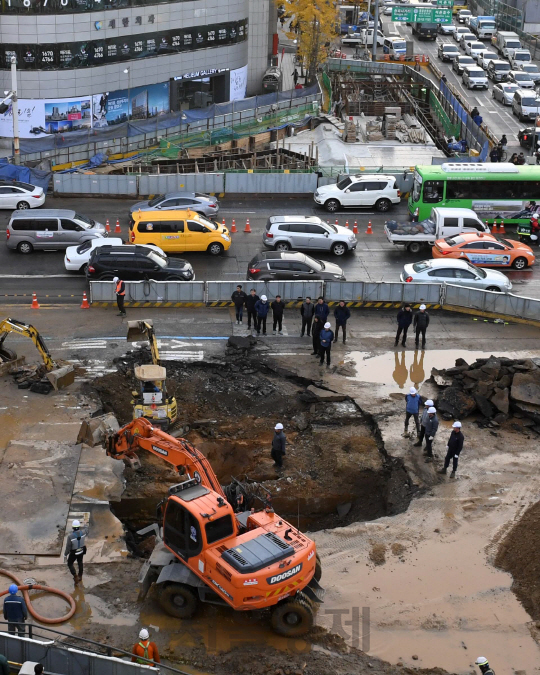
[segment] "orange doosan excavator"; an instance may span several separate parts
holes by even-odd
[[[171,464],[185,480],[169,488],[168,496],[158,507],[159,526],[153,525],[140,531],[141,535],[154,531],[156,535],[156,545],[139,578],[143,598],[153,582],[157,586],[161,607],[170,615],[184,619],[192,617],[199,602],[227,605],[238,611],[272,608],[271,620],[274,630],[283,636],[300,636],[313,626],[314,613],[324,594],[320,585],[321,567],[314,542],[289,523],[274,513],[268,493],[261,498],[253,494],[252,485],[236,481],[223,489],[205,456],[185,439],[178,439],[155,427],[144,417],[129,423],[107,439],[107,455],[124,460],[136,468],[141,465],[135,451],[143,449]],[[258,498],[260,502],[260,508],[253,507]]]

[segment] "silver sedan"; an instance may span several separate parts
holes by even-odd
[[[519,88],[518,84],[510,83],[499,83],[494,85],[492,91],[492,97],[503,104],[508,106],[512,105],[514,94]]]
[[[512,289],[512,285],[508,278],[500,271],[478,268],[466,261],[451,259],[444,260],[440,259],[433,259],[405,265],[400,277],[402,282],[415,283],[444,283],[497,292],[508,292]]]
[[[130,207],[130,215],[137,211],[170,210],[190,210],[206,216],[213,216],[217,214],[219,210],[219,204],[217,198],[203,193],[179,191],[155,196],[153,199],[139,202]]]

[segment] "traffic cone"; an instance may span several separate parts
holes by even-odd
[[[226,225],[225,220],[223,217],[222,221],[222,225],[225,229]]]
[[[36,293],[33,293],[32,296],[32,303],[31,308],[34,309],[39,309],[40,307],[40,306],[37,300],[37,296]]]
[[[121,234],[121,230],[120,226],[119,219],[117,219],[115,229],[115,234]]]
[[[235,223],[235,219],[233,219],[230,231],[232,233],[237,233],[237,229]]]
[[[366,234],[373,234],[372,225],[370,220],[368,223],[368,227],[366,231]]]
[[[106,223],[106,230],[109,234],[111,231],[111,229],[109,224],[109,220],[107,218]]]
[[[499,226],[499,234],[506,234],[506,233],[504,225],[504,221],[502,219],[501,222]]]
[[[89,305],[86,292],[83,292],[83,298],[82,303],[80,307],[82,309],[89,309],[90,307],[90,305]]]
[[[335,224],[337,227],[339,223],[338,222],[338,218],[336,218],[335,223]]]
[[[347,219],[345,226],[347,230],[348,228],[349,230],[349,224]]]
[[[246,223],[245,230],[244,228],[244,233],[250,233],[252,232],[249,221],[249,218],[247,218]]]
[[[496,220],[494,220],[494,221],[491,232],[493,234],[497,234],[498,232]]]
[[[353,233],[355,234],[358,234],[358,225],[356,220],[354,223],[353,229]]]

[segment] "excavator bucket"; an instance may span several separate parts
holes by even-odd
[[[75,378],[75,373],[72,365],[68,365],[56,369],[46,373],[47,378],[55,390],[63,389],[73,383]]]
[[[147,341],[148,339],[147,327],[145,327],[145,323],[148,326],[153,326],[153,320],[145,320],[144,322],[140,321],[128,321],[127,341],[131,342],[142,341]]]

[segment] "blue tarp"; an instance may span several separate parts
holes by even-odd
[[[45,192],[47,191],[52,174],[52,172],[43,171],[35,169],[31,169],[27,167],[10,164],[6,158],[0,158],[0,178],[20,181],[29,183],[43,188]]]

